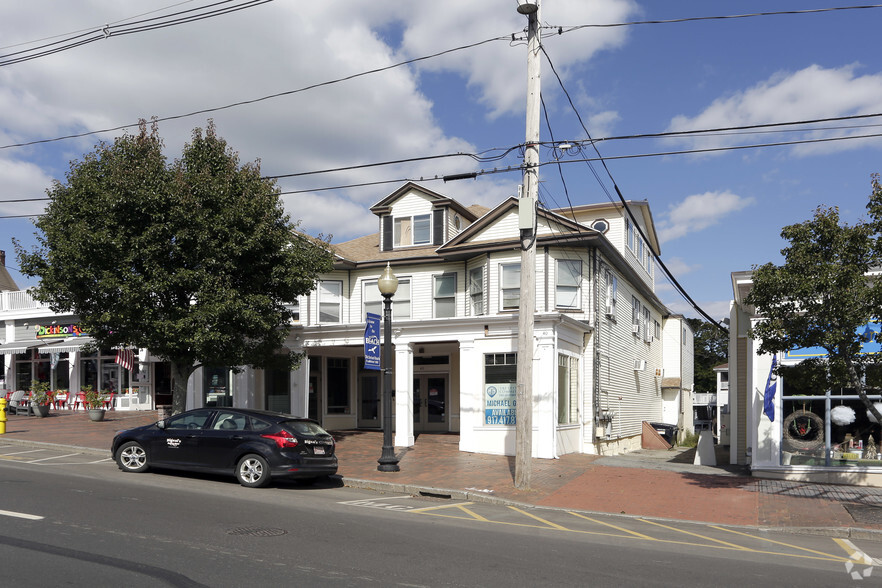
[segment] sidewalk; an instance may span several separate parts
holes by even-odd
[[[458,450],[459,435],[419,435],[413,448],[396,448],[402,471],[391,474],[376,471],[382,445],[381,431],[336,431],[339,472],[346,485],[390,492],[449,496],[453,498],[688,521],[766,528],[786,528],[794,531],[846,536],[871,536],[882,540],[882,488],[811,484],[751,478],[746,469],[728,465],[692,466],[694,450],[642,451],[623,456],[607,457],[573,454],[555,460],[533,459],[531,490],[514,488],[514,457],[466,453]],[[8,416],[6,435],[0,436],[0,444],[50,444],[109,456],[110,441],[118,430],[156,422],[155,411],[108,411],[104,422],[91,422],[86,413],[57,410],[45,418]]]

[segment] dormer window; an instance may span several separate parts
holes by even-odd
[[[431,215],[426,214],[410,217],[400,217],[394,219],[394,246],[424,245],[430,243],[431,231]]]

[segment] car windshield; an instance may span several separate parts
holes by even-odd
[[[314,436],[321,435],[330,435],[323,428],[316,423],[308,421],[285,421],[282,425],[287,429],[294,433],[305,435],[310,435]]]

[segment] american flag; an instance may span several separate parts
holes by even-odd
[[[134,366],[134,351],[131,349],[120,349],[117,354],[116,363],[120,365],[126,369],[131,371]]]

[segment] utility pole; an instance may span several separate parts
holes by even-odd
[[[532,474],[532,440],[534,329],[535,297],[536,207],[538,195],[540,111],[540,57],[539,0],[520,0],[517,12],[528,15],[528,53],[527,68],[528,76],[523,187],[519,201],[519,223],[521,247],[517,367],[515,488],[530,489]]]

